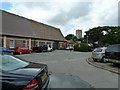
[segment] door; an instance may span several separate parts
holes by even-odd
[[[59,42],[57,41],[54,42],[54,47],[52,48],[56,49],[59,49]]]

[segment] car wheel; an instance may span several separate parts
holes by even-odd
[[[93,58],[94,61],[97,62],[97,59]]]
[[[14,55],[13,51],[12,53],[11,51],[11,55]]]
[[[19,54],[21,55],[22,53],[20,50]]]
[[[33,53],[31,52],[30,50],[29,54]]]
[[[106,62],[104,59],[104,57],[102,57],[101,62]]]
[[[116,63],[113,63],[114,66],[119,66],[120,64]]]

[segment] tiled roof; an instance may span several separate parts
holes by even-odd
[[[33,20],[28,19],[14,14],[6,12],[7,11],[1,11],[0,9],[0,13],[2,13],[2,34],[16,36],[27,37],[38,38],[42,39],[55,40],[62,41],[66,41],[66,40],[62,34],[60,30],[60,29],[54,27],[38,22],[37,22]]]
[[[73,44],[73,41],[69,40],[67,40],[67,43],[69,43]]]

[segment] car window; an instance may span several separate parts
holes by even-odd
[[[29,48],[25,48],[23,49],[27,49]]]
[[[103,48],[104,53],[105,51],[105,50],[108,48]]]
[[[26,48],[22,48],[20,49],[24,49]]]
[[[108,52],[120,52],[120,46],[108,46],[106,50]]]
[[[8,50],[6,48],[2,47],[0,47],[0,50]]]
[[[18,47],[17,47],[13,49],[18,49]]]
[[[0,55],[0,69],[4,71],[8,71],[13,70],[27,66],[29,63],[21,60],[20,59],[10,55]]]
[[[94,52],[99,52],[100,50],[100,48],[96,48],[95,50],[94,48]]]

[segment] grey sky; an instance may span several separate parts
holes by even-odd
[[[68,24],[68,22],[72,21],[70,20],[81,18],[89,14],[90,10],[90,5],[93,3],[87,2],[79,2],[67,12],[63,11],[61,11],[54,17],[47,21],[50,23],[54,24],[63,25]]]
[[[75,34],[76,29],[81,29],[84,31],[82,32],[89,30],[89,28],[91,28],[99,26],[114,26],[118,25],[118,0],[99,0],[85,1],[78,0],[75,2],[72,0],[71,1],[63,2],[65,1],[59,2],[55,1],[49,2],[48,1],[44,2],[39,2],[34,1],[26,2],[10,2],[12,5],[8,11],[28,18],[31,19],[53,26],[60,28],[64,36],[65,36],[68,34]]]

